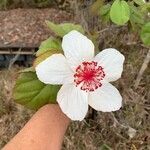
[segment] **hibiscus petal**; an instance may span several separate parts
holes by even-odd
[[[123,70],[123,63],[125,59],[125,58],[120,52],[115,49],[111,48],[107,48],[109,49],[106,49],[101,52],[95,56],[94,60],[100,63],[98,64],[103,67],[106,75],[105,80],[109,81],[107,82],[114,81],[120,78]]]
[[[91,60],[94,56],[94,45],[91,40],[90,40],[85,36],[80,33],[80,32],[74,30],[70,32],[63,37],[62,43],[62,47],[64,51],[64,53],[69,63],[74,70],[81,62]]]
[[[42,62],[35,67],[37,68],[35,68],[38,79],[42,82],[46,84],[55,84],[72,83],[73,81],[73,73],[69,66],[68,66],[66,58],[61,54],[53,54],[53,55],[49,57]]]
[[[114,86],[109,83],[106,83],[101,86],[103,87],[101,87],[95,91],[90,93],[89,96],[89,105],[96,110],[100,111],[107,112],[115,111],[120,109],[122,105],[122,98],[119,92]]]
[[[84,119],[84,117],[85,117],[88,110],[88,95],[85,91],[79,90],[81,89],[77,87],[73,84],[67,84],[63,85],[57,95],[57,100],[59,104],[60,107],[65,114],[72,120],[80,120],[80,121]]]

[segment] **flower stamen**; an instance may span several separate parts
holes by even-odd
[[[76,84],[76,86],[81,85],[81,90],[89,91],[93,91],[102,86],[101,80],[103,80],[105,76],[105,74],[103,68],[100,66],[98,66],[98,63],[93,61],[91,62],[84,62],[76,68],[76,73],[74,75],[74,81]]]

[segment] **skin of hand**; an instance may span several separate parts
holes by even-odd
[[[13,139],[1,150],[60,150],[62,145],[64,135],[70,122],[70,119],[64,114],[62,112],[60,108],[57,104],[47,104],[38,110],[29,121]]]

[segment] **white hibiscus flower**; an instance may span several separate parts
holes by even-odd
[[[70,119],[75,120],[83,120],[87,113],[88,109],[88,105],[89,105],[96,110],[106,112],[115,111],[119,109],[122,105],[122,98],[118,90],[112,85],[108,82],[114,81],[120,78],[122,73],[123,69],[124,56],[118,51],[112,48],[105,49],[94,57],[94,46],[91,40],[90,40],[85,36],[78,32],[74,30],[64,36],[62,42],[62,47],[65,55],[59,54],[54,54],[49,57],[38,65],[36,67],[36,72],[38,77],[40,81],[46,84],[63,84],[57,95],[57,101],[59,105],[62,110]]]

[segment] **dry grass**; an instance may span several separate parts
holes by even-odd
[[[130,46],[130,48],[126,48],[124,51],[122,50],[126,57],[126,61],[123,74],[122,79],[118,80],[115,84],[119,89],[122,95],[124,100],[122,109],[114,113],[103,113],[101,112],[95,113],[95,117],[93,120],[89,115],[85,120],[81,122],[72,122],[70,126],[64,139],[63,149],[66,150],[106,150],[112,149],[121,150],[119,149],[128,150],[150,150],[150,129],[149,125],[150,119],[149,113],[150,107],[150,90],[150,70],[147,68],[146,72],[144,73],[140,84],[136,90],[133,86],[134,86],[135,79],[139,71],[148,50],[146,48],[142,48],[137,50],[135,46],[134,47]],[[14,68],[11,70],[1,70],[0,73],[0,148],[8,142],[23,126],[29,119],[32,116],[33,112],[21,106],[14,103],[12,97],[12,89],[15,81],[16,75],[16,71],[20,68]]]
[[[32,113],[31,112],[31,111],[26,109],[19,105],[14,103],[12,99],[12,91],[15,81],[16,73],[18,69],[12,69],[11,71],[5,70],[0,71],[0,138],[0,148],[1,150],[2,146],[6,144],[18,131],[26,122],[29,118]]]

